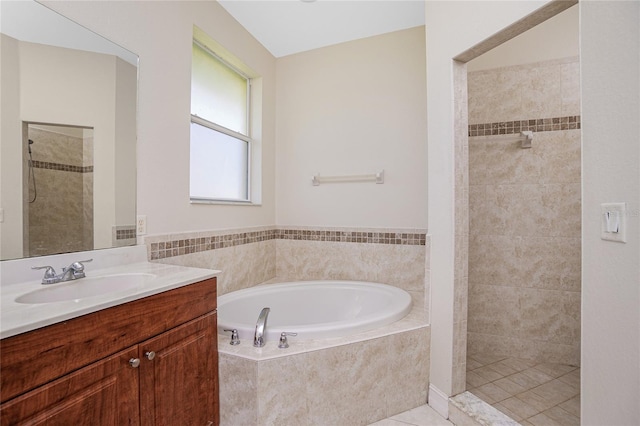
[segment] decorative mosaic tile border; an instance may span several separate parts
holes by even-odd
[[[185,238],[176,238],[176,236],[156,237],[150,237],[147,244],[151,260],[154,260],[217,249],[277,239],[290,240],[382,244],[401,245],[414,245],[422,246],[426,245],[426,232],[391,232],[383,230],[321,229],[273,228],[263,230],[240,232],[232,232],[222,233],[216,230],[209,233],[201,233],[192,237],[185,233]]]
[[[549,131],[581,129],[581,116],[571,116],[513,121],[491,123],[475,124],[468,125],[468,134],[470,137],[477,136],[502,135],[507,134],[517,134],[524,131],[544,132]]]
[[[34,160],[33,159],[32,164],[33,168],[48,169],[62,171],[74,172],[79,173],[88,173],[93,172],[93,166],[81,166],[69,165],[57,163]]]
[[[133,239],[137,238],[136,230],[136,226],[125,226],[119,227],[120,226],[116,227],[116,240],[129,239]]]
[[[111,235],[113,247],[121,247],[133,245],[137,244],[137,240],[136,225],[116,225],[112,226]]]
[[[330,230],[312,230],[290,229],[277,229],[277,239],[286,239],[316,241],[343,242],[370,243],[385,244],[408,245],[425,245],[426,237],[426,233],[393,232],[371,231],[352,231]]]

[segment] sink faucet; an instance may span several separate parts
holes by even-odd
[[[49,266],[44,266],[32,267],[33,270],[46,269],[42,280],[42,284],[50,284],[68,281],[83,278],[85,277],[84,268],[84,263],[92,262],[92,258],[87,260],[77,261],[68,266],[63,269],[61,274],[57,275],[53,267]]]
[[[257,320],[254,337],[254,341],[253,346],[258,347],[262,347],[265,345],[266,341],[265,335],[266,329],[267,318],[270,311],[270,307],[265,307],[261,311]]]

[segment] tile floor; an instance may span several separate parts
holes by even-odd
[[[568,365],[536,362],[522,359],[481,355],[468,355],[467,362],[467,390],[507,415],[524,426],[578,426],[580,422],[580,368]],[[450,426],[454,424],[442,417],[426,404],[375,423],[368,426]]]
[[[428,405],[424,405],[380,421],[371,424],[368,426],[452,426],[453,424],[441,416]]]
[[[580,367],[560,364],[540,363],[514,358],[500,357],[474,354],[467,357],[467,390],[481,399],[525,426],[554,426],[558,425],[565,426],[580,425]]]

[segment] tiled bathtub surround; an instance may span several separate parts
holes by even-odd
[[[319,341],[295,342],[292,337],[290,349],[276,349],[277,342],[268,342],[266,348],[256,349],[248,342],[232,348],[226,338],[219,341],[220,352],[220,393],[221,425],[365,425],[422,405],[426,402],[429,377],[430,328],[426,326],[399,331],[395,323],[388,328],[396,330],[383,333],[377,330],[356,335],[352,341],[348,338],[326,339]],[[280,355],[259,360],[237,356],[232,352],[242,350]],[[296,352],[302,346],[306,350]]]
[[[178,265],[223,270],[222,274],[218,276],[218,295],[260,284],[276,276],[276,241],[273,236],[275,231],[275,227],[257,227],[253,228],[150,236],[145,237],[144,241],[147,247],[149,261]],[[243,239],[243,234],[250,236]]]
[[[213,231],[173,235],[151,236],[145,238],[150,260],[186,266],[219,269],[223,271],[218,282],[218,293],[222,294],[256,285],[275,278],[281,281],[325,279],[343,279],[381,282],[399,287],[411,292],[414,300],[424,306],[425,288],[425,258],[429,245],[425,231],[417,229],[397,229],[260,227],[255,228]]]
[[[213,231],[200,233],[193,235],[154,237],[147,240],[148,243],[159,238],[166,241],[152,242],[150,244],[150,259],[153,260],[193,253],[247,244],[276,239],[304,241],[343,242],[403,245],[425,245],[426,237],[425,233],[400,231],[388,232],[377,230],[363,231],[359,230],[293,229],[274,229],[264,230],[251,230],[238,232],[226,231]]]
[[[579,89],[579,71],[577,58],[469,73],[469,111],[471,123],[504,123],[508,120],[517,121],[515,116],[530,117],[536,112],[542,117],[562,117],[546,122],[542,119],[543,132],[535,130],[531,149],[521,149],[517,143],[500,141],[500,136],[471,136],[469,146],[469,203],[470,209],[468,326],[468,348],[471,353],[502,355],[574,365],[579,365],[580,329],[580,266],[581,205]],[[468,126],[471,134],[486,130],[491,124]]]
[[[262,227],[185,234],[147,237],[145,241],[151,261],[189,266],[219,269],[223,271],[218,278],[218,294],[222,294],[260,284],[287,281],[326,279],[343,279],[381,282],[403,288],[411,293],[414,307],[406,318],[381,329],[373,330],[352,337],[303,342],[290,338],[290,348],[285,351],[276,348],[278,342],[268,342],[266,347],[257,350],[247,341],[236,347],[229,346],[228,336],[220,336],[221,420],[222,425],[237,425],[280,424],[284,425],[367,424],[424,404],[426,400],[429,375],[430,333],[426,306],[429,239],[424,230],[341,228]]]

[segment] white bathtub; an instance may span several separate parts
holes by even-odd
[[[238,329],[240,340],[252,341],[258,316],[264,307],[270,307],[266,330],[266,341],[277,341],[282,331],[298,333],[296,340],[324,338],[345,336],[369,330],[389,324],[402,318],[411,311],[411,296],[404,290],[384,284],[354,281],[300,281],[277,284],[263,285],[226,294],[218,297],[218,331],[222,334],[224,329]]]

